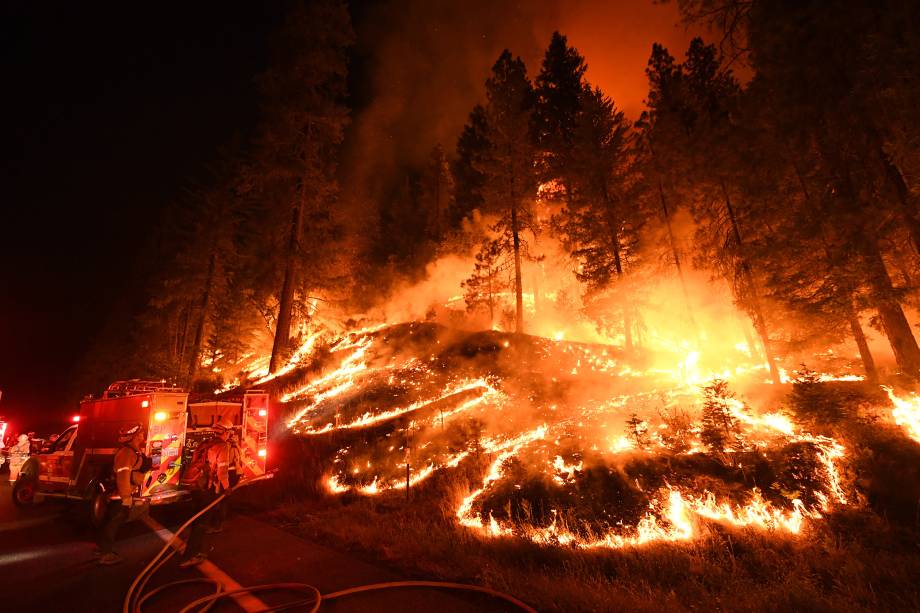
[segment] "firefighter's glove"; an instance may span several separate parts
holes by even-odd
[[[129,508],[133,506],[133,496],[128,496],[122,497],[121,501],[122,505]]]

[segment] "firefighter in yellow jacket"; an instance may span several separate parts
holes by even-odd
[[[207,453],[208,477],[204,490],[197,493],[198,509],[202,509],[209,505],[218,497],[230,492],[230,468],[232,457],[230,438],[232,431],[232,423],[225,419],[215,424],[216,440],[211,441]],[[193,524],[186,548],[179,566],[185,568],[199,564],[207,558],[201,551],[205,534],[218,532],[222,530],[219,523],[221,521],[223,500]]]
[[[99,564],[108,565],[120,563],[121,558],[113,549],[116,536],[119,529],[125,522],[136,519],[137,511],[147,508],[140,504],[135,505],[134,494],[143,481],[144,475],[149,468],[149,461],[143,452],[146,434],[142,424],[134,424],[119,430],[119,441],[122,445],[115,454],[113,465],[117,492],[120,498],[120,503],[114,513],[112,513],[103,529],[99,544],[98,552],[100,555]]]

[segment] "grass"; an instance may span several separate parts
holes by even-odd
[[[282,503],[261,511],[263,517],[296,534],[340,548],[346,548],[396,568],[408,576],[475,583],[514,594],[541,611],[649,611],[674,610],[793,611],[920,611],[920,531],[917,523],[920,493],[920,447],[896,428],[884,426],[864,414],[863,408],[879,400],[855,387],[829,385],[822,388],[811,387],[791,396],[790,409],[798,421],[813,431],[835,436],[847,447],[847,481],[856,504],[839,507],[822,520],[809,522],[801,534],[730,528],[716,523],[701,523],[698,538],[691,541],[614,550],[581,550],[569,547],[543,546],[515,538],[483,538],[457,524],[453,513],[478,476],[470,465],[438,475],[413,490],[409,503],[399,491],[375,497],[327,496],[316,485],[317,470],[325,453],[299,443],[271,499]]]

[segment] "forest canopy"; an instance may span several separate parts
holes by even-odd
[[[712,41],[695,38],[685,50],[650,44],[644,112],[632,121],[609,95],[586,77],[587,64],[617,59],[584,57],[565,33],[553,33],[539,66],[529,66],[510,48],[498,55],[456,142],[438,144],[414,166],[401,169],[390,190],[353,190],[342,152],[351,119],[348,74],[355,38],[346,4],[333,0],[295,4],[272,39],[270,65],[258,78],[262,115],[253,139],[223,148],[207,180],[191,185],[163,225],[175,248],[150,281],[151,299],[127,339],[106,339],[89,358],[96,386],[118,377],[164,378],[204,391],[279,371],[305,341],[398,313],[393,296],[450,265],[452,272],[439,279],[447,302],[416,291],[409,312],[456,326],[492,328],[548,336],[557,321],[582,319],[603,339],[639,353],[653,346],[656,336],[649,306],[657,279],[673,281],[669,312],[690,348],[715,342],[720,334],[700,311],[698,279],[726,288],[748,334],[749,349],[766,363],[774,382],[804,348],[844,342],[855,345],[867,380],[879,378],[870,337],[881,338],[897,372],[915,380],[920,374],[920,351],[909,318],[918,305],[920,250],[920,119],[917,108],[920,38],[915,3],[796,2],[677,0],[684,19],[710,27]],[[733,71],[745,65],[743,82]]]

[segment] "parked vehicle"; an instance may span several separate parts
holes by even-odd
[[[161,382],[133,380],[113,383],[100,398],[84,400],[74,424],[65,430],[46,450],[31,457],[23,465],[13,489],[13,502],[25,507],[42,498],[61,498],[85,505],[89,520],[97,526],[104,521],[110,501],[118,499],[112,469],[114,456],[119,447],[118,433],[121,428],[132,423],[142,423],[147,429],[146,453],[151,465],[142,482],[139,498],[155,505],[174,503],[189,497],[189,491],[180,484],[183,461],[187,462],[196,444],[211,436],[217,415],[229,417],[238,429],[247,475],[263,474],[265,469],[268,415],[268,395],[258,391],[247,392],[236,402],[208,402],[188,405],[188,392]]]

